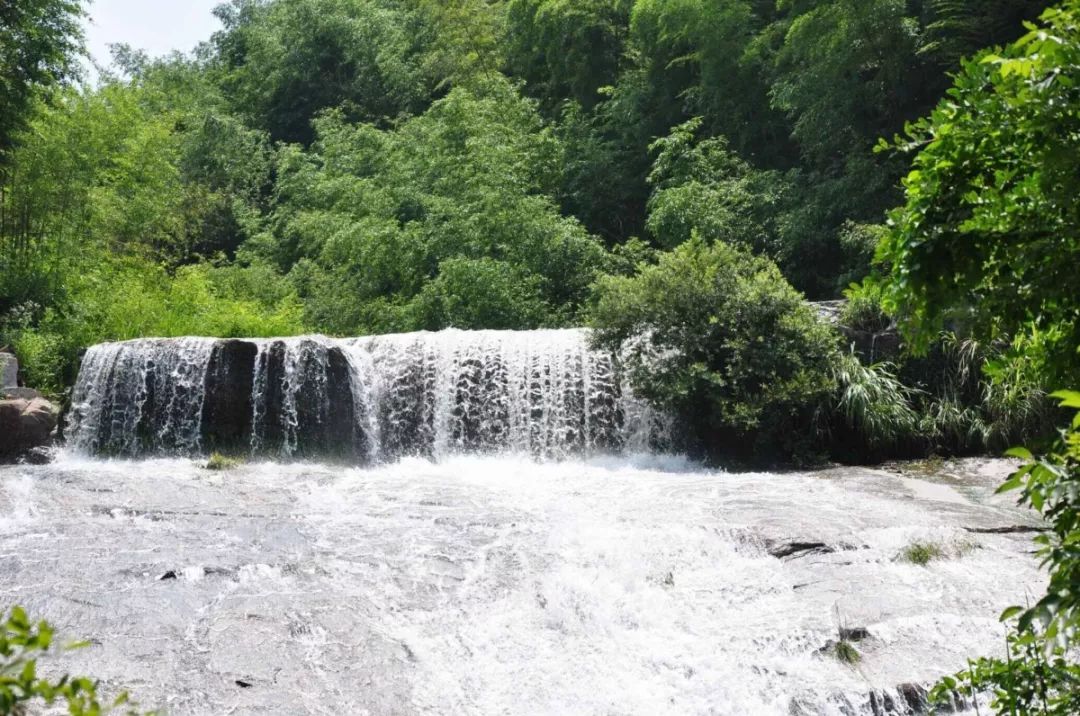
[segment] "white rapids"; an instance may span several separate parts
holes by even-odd
[[[785,474],[725,474],[669,457],[610,457],[549,463],[509,456],[454,456],[438,461],[410,458],[365,469],[302,464],[254,464],[216,474],[189,460],[91,461],[71,457],[49,467],[0,467],[0,603],[22,603],[32,615],[55,622],[65,637],[92,640],[93,647],[49,659],[52,668],[92,674],[112,690],[126,687],[141,706],[178,714],[711,714],[842,715],[910,713],[900,686],[924,684],[964,666],[967,657],[1001,652],[1000,610],[1045,589],[1028,535],[984,534],[977,530],[1030,523],[1033,517],[992,492],[1009,467],[1001,462],[955,463],[933,478],[856,468]],[[841,626],[866,628],[870,637],[856,644],[863,661],[851,667],[821,652]],[[921,568],[897,557],[915,539],[943,544],[950,556]],[[795,543],[825,545],[780,558],[778,548]]]

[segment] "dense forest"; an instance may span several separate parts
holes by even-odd
[[[59,397],[73,381],[80,350],[95,342],[154,335],[266,336],[318,332],[339,335],[459,328],[515,329],[594,325],[599,342],[615,346],[647,334],[626,357],[645,395],[688,416],[690,442],[704,453],[735,445],[736,458],[851,459],[993,449],[1048,432],[1054,417],[1045,394],[1075,375],[1077,338],[1076,237],[1076,2],[1039,20],[1049,3],[1026,0],[767,0],[235,0],[215,10],[223,28],[191,53],[155,58],[121,45],[94,87],[81,80],[83,5],[76,0],[19,0],[0,9],[0,341],[20,354],[28,381]],[[803,301],[849,297],[841,322],[872,334],[899,323],[908,349],[882,363],[859,356],[820,323]],[[1030,23],[1056,31],[1061,55],[1034,50]]]

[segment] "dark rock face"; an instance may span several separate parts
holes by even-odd
[[[19,457],[18,461],[22,464],[41,466],[51,464],[55,458],[55,448],[44,446],[32,448],[28,451]]]
[[[840,627],[839,632],[840,638],[846,641],[855,642],[862,641],[870,638],[870,632],[864,627]]]
[[[863,331],[841,326],[836,326],[851,345],[862,361],[868,364],[895,359],[900,354],[902,345],[901,338],[898,332],[894,329],[878,332]]]
[[[0,400],[0,461],[14,460],[34,449],[48,444],[58,419],[58,410],[49,402],[42,398],[34,398],[30,400],[15,398]]]
[[[899,333],[894,325],[880,331],[864,330],[843,324],[842,319],[845,300],[811,302],[811,306],[822,320],[833,325],[864,363],[869,364],[884,361],[892,360],[899,356],[902,348],[902,341]]]
[[[255,407],[253,428],[263,449],[282,452],[291,457],[325,457],[349,460],[362,459],[367,453],[367,437],[358,427],[349,362],[341,348],[306,340],[291,347],[277,340],[259,354],[255,368],[255,392],[258,403]]]
[[[252,429],[252,393],[256,358],[258,353],[257,347],[254,343],[238,340],[223,340],[214,346],[206,376],[205,395],[201,423],[203,445],[207,450],[226,452],[244,451],[250,446]]]

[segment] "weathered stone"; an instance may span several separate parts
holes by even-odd
[[[869,631],[863,627],[840,627],[839,633],[842,640],[854,642],[866,640],[871,637]]]
[[[17,399],[29,401],[43,397],[41,393],[31,388],[7,387],[0,390],[0,398],[5,399]]]
[[[43,398],[35,398],[30,400],[18,399],[0,400],[0,459],[8,460],[17,458],[32,449],[47,444],[57,423],[58,412],[54,406]]]
[[[928,691],[923,687],[917,684],[909,683],[905,683],[898,686],[898,691],[912,713],[918,714],[927,713],[930,705],[929,702]]]
[[[19,365],[17,359],[12,353],[0,352],[0,388],[13,388],[18,386],[18,373]]]
[[[244,449],[250,445],[252,428],[252,393],[255,365],[258,348],[254,343],[238,340],[223,340],[214,346],[207,371],[204,402],[201,422],[203,443],[207,450],[229,452]]]
[[[804,556],[810,554],[826,554],[836,552],[835,548],[824,543],[820,542],[796,542],[776,543],[769,541],[767,544],[767,550],[770,555],[776,558],[781,559]]]
[[[55,448],[41,446],[30,449],[19,458],[19,463],[38,466],[47,465],[53,462],[55,458]]]
[[[23,411],[29,405],[28,401],[19,399],[0,400],[0,452],[7,452],[9,445],[13,445],[21,428],[21,416]],[[11,452],[15,452],[12,447]]]

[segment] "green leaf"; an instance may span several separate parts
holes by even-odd
[[[1022,613],[1024,609],[1018,606],[1013,606],[1004,610],[1000,615],[999,620],[1004,622]]]
[[[1058,399],[1060,407],[1073,408],[1080,409],[1080,392],[1072,391],[1058,391],[1051,394],[1050,397]]]

